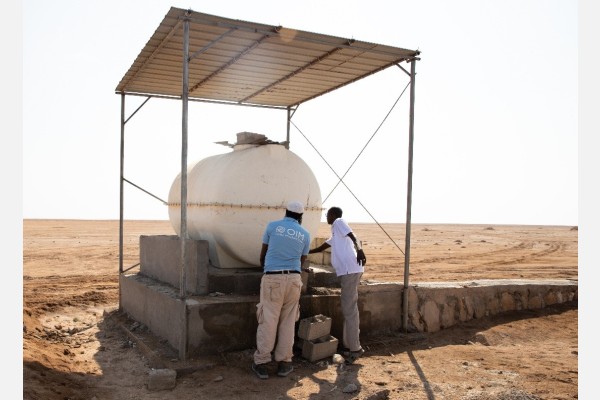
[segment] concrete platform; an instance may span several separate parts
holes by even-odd
[[[257,294],[260,290],[261,268],[215,268],[209,259],[208,242],[203,240],[187,240],[186,273],[186,290],[193,295],[205,295],[213,293]],[[179,237],[175,235],[159,235],[147,236],[141,235],[140,240],[140,274],[168,284],[179,289],[181,268],[180,261],[181,247]],[[303,279],[306,284],[304,290],[310,287],[339,287],[339,284],[331,266],[314,264],[310,266],[313,271],[310,275],[304,274]]]
[[[139,274],[121,276],[122,310],[133,319],[147,326],[153,333],[166,340],[175,349],[179,348],[183,311],[187,312],[188,324],[187,354],[191,357],[227,351],[242,350],[254,347],[257,324],[256,315],[256,305],[259,300],[258,295],[227,294],[215,296],[192,296],[186,299],[185,308],[182,300],[178,298],[179,291],[173,287]],[[434,332],[471,319],[517,310],[541,308],[553,304],[578,301],[577,281],[508,281],[478,281],[454,283],[419,284],[409,287],[409,332]],[[361,337],[365,337],[402,331],[402,298],[403,286],[398,283],[371,283],[359,286],[359,309],[361,317]],[[342,317],[338,288],[323,288],[320,294],[305,294],[300,299],[301,319],[320,314],[328,316],[332,319],[331,334],[338,339],[342,337]]]
[[[209,259],[207,242],[190,240],[187,253],[186,287],[189,294],[185,301],[179,298],[180,244],[178,236],[140,236],[140,272],[136,274],[121,274],[120,279],[120,308],[123,313],[142,324],[175,349],[180,349],[180,340],[186,340],[186,354],[191,357],[222,352],[250,349],[254,347],[257,324],[256,313],[262,274],[260,269],[237,268],[221,269],[212,266]],[[542,308],[559,303],[578,302],[578,281],[564,280],[479,280],[466,282],[412,283],[408,288],[408,332],[435,332],[469,320],[511,311]],[[402,323],[403,282],[362,282],[359,288],[359,305],[361,338],[404,331]],[[342,317],[339,293],[339,284],[331,266],[311,264],[312,273],[303,272],[303,293],[300,300],[301,319],[321,314],[332,318],[331,334],[338,339],[342,338]],[[183,321],[187,321],[187,336],[182,333]]]

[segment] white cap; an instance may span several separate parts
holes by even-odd
[[[287,210],[298,214],[302,214],[304,213],[304,209],[303,204],[298,201],[290,201],[287,206]]]

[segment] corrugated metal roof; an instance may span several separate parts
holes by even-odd
[[[116,88],[116,93],[172,96],[180,99],[182,94],[184,18],[189,19],[189,99],[210,100],[242,104],[285,107],[299,104],[418,55],[418,51],[365,42],[281,27],[225,18],[172,7]]]

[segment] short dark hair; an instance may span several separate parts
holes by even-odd
[[[328,210],[337,218],[341,218],[343,213],[342,209],[339,207],[334,207],[336,206],[332,207]]]
[[[299,222],[301,222],[303,214],[297,213],[287,210],[285,215],[286,217],[290,217],[295,219]]]

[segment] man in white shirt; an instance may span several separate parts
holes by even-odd
[[[309,253],[317,253],[331,247],[332,251],[331,258],[333,266],[340,281],[341,291],[341,306],[344,319],[343,330],[343,343],[347,350],[344,354],[348,363],[352,363],[364,353],[359,338],[360,328],[359,330],[358,290],[366,259],[360,243],[347,223],[342,218],[342,209],[338,207],[331,207],[327,213],[327,221],[331,226],[331,237],[319,247],[310,250]]]

